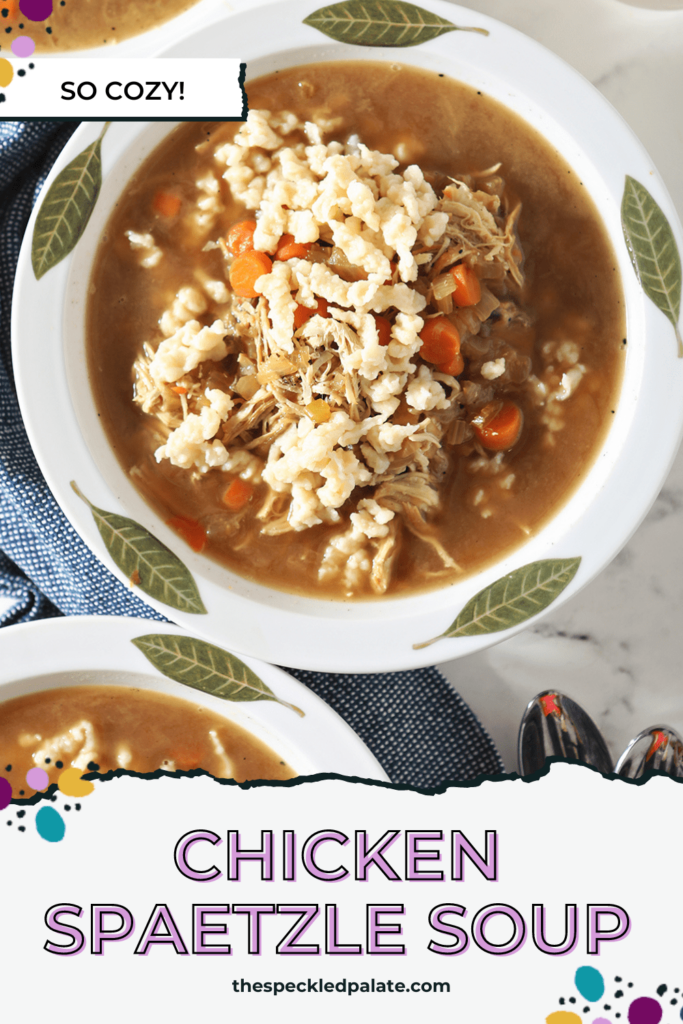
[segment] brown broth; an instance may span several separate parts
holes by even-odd
[[[110,45],[145,32],[175,17],[194,5],[199,0],[142,0],[136,4],[128,0],[62,0],[55,0],[53,12],[45,21],[31,24],[31,36],[36,44],[36,53],[52,53]],[[26,20],[19,11],[12,13],[3,24],[4,29],[20,34],[19,24]]]
[[[505,457],[516,483],[509,491],[471,476],[471,460],[452,453],[435,525],[441,541],[463,571],[445,576],[436,554],[410,536],[399,546],[390,593],[394,596],[451,583],[500,559],[548,522],[584,478],[604,440],[618,396],[623,366],[624,309],[621,285],[610,243],[592,200],[574,172],[538,133],[500,104],[469,87],[435,74],[387,63],[366,62],[330,64],[286,70],[251,83],[247,89],[251,108],[288,109],[307,119],[319,112],[344,118],[334,137],[344,139],[356,131],[367,146],[391,153],[399,143],[408,148],[407,160],[450,175],[477,172],[501,161],[509,201],[522,201],[519,233],[525,256],[525,283],[517,301],[532,317],[532,327],[517,331],[516,345],[531,357],[535,374],[543,369],[541,349],[547,341],[575,340],[588,371],[576,392],[562,406],[567,422],[550,447],[527,396],[519,394],[525,417],[524,439]],[[134,469],[136,486],[166,521],[173,516],[200,517],[220,508],[225,479],[216,471],[193,483],[188,472],[153,460],[153,451],[162,441],[150,420],[133,404],[131,367],[145,340],[158,337],[157,319],[198,266],[221,281],[225,275],[219,251],[196,253],[186,243],[181,222],[169,230],[153,211],[152,200],[158,188],[173,189],[192,203],[197,169],[211,163],[196,154],[194,146],[208,138],[215,145],[232,137],[234,125],[185,124],[155,151],[130,183],[109,222],[94,267],[88,313],[89,369],[96,402],[111,444],[127,473]],[[287,591],[343,599],[338,588],[320,586],[315,575],[319,558],[335,528],[323,526],[273,537],[259,537],[255,527],[221,544],[210,535],[204,551],[244,577]],[[140,273],[123,232],[129,229],[152,232],[165,254],[162,268]],[[224,191],[226,210],[211,237],[224,233],[242,212]],[[480,483],[487,489],[488,518],[473,498]]]
[[[101,774],[122,767],[117,757],[124,746],[132,755],[125,767],[132,772],[151,773],[162,767],[172,771],[167,762],[174,761],[176,770],[202,769],[218,777],[233,777],[240,782],[255,779],[288,779],[295,776],[293,770],[273,751],[242,727],[225,719],[202,706],[157,692],[109,685],[95,686],[86,685],[38,692],[0,703],[0,760],[12,769],[6,773],[13,788],[13,798],[31,797],[34,792],[25,781],[28,769],[39,766],[47,772],[50,784],[57,782],[61,770],[71,767],[71,757],[77,759],[83,745],[79,742],[70,755],[65,745],[60,751],[55,743],[48,763],[45,757],[35,760],[34,756],[56,738],[64,735],[85,720],[94,730],[97,769]],[[226,773],[224,758],[218,755],[209,733],[214,730],[232,766],[232,773]],[[78,764],[85,773],[88,767]]]

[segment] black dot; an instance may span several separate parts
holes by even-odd
[[[78,803],[75,804],[75,809],[76,811],[80,811],[81,807],[82,806]]]
[[[560,1005],[564,1005],[565,1001],[564,997],[560,997],[559,1002]]]
[[[56,802],[57,800],[57,796],[53,794],[50,797],[51,802]]]
[[[8,34],[12,32],[12,27],[9,27],[5,29],[6,34]]]
[[[71,807],[70,805],[66,804],[64,806],[64,810],[66,811],[70,811]]]
[[[622,998],[624,993],[623,992],[622,990],[617,990],[615,993],[615,998]]]
[[[35,65],[33,63],[29,63],[29,69],[34,69]]]
[[[24,69],[20,69],[17,73],[19,77],[23,77],[26,75],[26,71]]]
[[[17,817],[19,818],[23,818],[25,815],[25,810],[21,810],[17,812]]]
[[[99,769],[99,765],[92,761],[88,763],[87,767],[88,771],[98,771]]]
[[[4,103],[6,99],[5,95],[2,93],[0,93],[0,103]]]
[[[50,764],[51,762],[51,758],[45,758],[45,762],[46,764]]]
[[[23,796],[25,792],[24,790],[20,790],[19,793],[20,796]]]
[[[618,976],[617,975],[614,979],[614,981],[618,983],[622,981],[622,978]]]
[[[6,766],[5,770],[9,773],[12,769],[12,765],[10,764]]]
[[[18,828],[19,831],[24,832],[25,830],[25,826],[21,825]]]
[[[627,987],[631,988],[633,987],[633,983],[631,982],[629,982],[627,986]]]
[[[590,1007],[589,1006],[587,1006],[583,1008],[583,1013],[587,1013],[590,1011]]]
[[[667,989],[667,985],[665,984],[660,984],[657,988],[656,990],[658,995],[662,996],[666,993]]]
[[[570,1003],[574,1004],[576,1003],[576,999],[574,997],[570,997],[569,1000]]]
[[[55,766],[59,769],[63,768],[63,762],[59,760],[55,762]]]
[[[673,998],[670,1001],[670,1005],[677,1005],[677,999]]]
[[[7,823],[8,826],[11,826],[12,825],[12,821],[10,820],[8,820]]]
[[[9,14],[9,10],[6,8],[2,8],[1,13],[3,18],[7,18]]]
[[[51,27],[47,27],[46,29],[46,33],[48,34],[52,34],[52,30]]]
[[[604,1004],[603,1009],[606,1009],[604,1010],[608,1011],[611,1009],[611,1005],[609,1004]]]

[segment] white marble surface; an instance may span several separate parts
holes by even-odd
[[[543,688],[558,688],[582,704],[602,728],[615,760],[633,735],[648,725],[665,722],[683,733],[683,450],[646,520],[612,564],[587,588],[540,624],[482,654],[447,663],[441,669],[481,719],[495,741],[509,771],[516,768],[516,738],[519,721],[527,701]],[[519,29],[558,54],[590,80],[618,110],[648,149],[683,220],[683,12],[640,9],[612,0],[463,0],[460,5],[485,13]]]

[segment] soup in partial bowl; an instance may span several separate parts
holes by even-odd
[[[216,658],[216,650],[172,626],[131,619],[85,617],[51,620],[8,628],[0,636],[0,772],[11,785],[13,800],[28,800],[57,782],[68,769],[104,777],[123,770],[140,774],[198,772],[240,783],[256,780],[282,781],[323,771],[387,780],[382,768],[349,727],[321,700],[282,671],[257,663],[230,662],[246,683],[242,691],[217,675],[198,680],[188,658]],[[175,668],[161,670],[151,651],[174,651]],[[182,674],[189,686],[177,681]]]
[[[677,238],[676,218],[643,150],[604,100],[556,58],[508,28],[450,5],[428,4],[492,33],[455,36],[392,53],[341,44],[314,45],[291,13],[306,6],[295,0],[269,7],[283,47],[275,56],[253,38],[255,11],[228,19],[233,52],[247,56],[250,115],[247,124],[111,125],[102,141],[104,180],[99,200],[74,254],[36,283],[20,273],[14,345],[20,397],[32,442],[57,500],[95,552],[151,604],[214,641],[276,663],[333,671],[375,671],[418,666],[475,652],[523,627],[532,615],[575,593],[609,561],[644,516],[673,458],[682,426],[675,330],[635,275],[621,222],[627,188],[652,200]],[[141,570],[106,541],[103,517],[122,516],[166,547],[193,581],[201,600],[171,609]],[[63,360],[50,345],[51,389],[31,381],[30,353],[19,342],[43,331],[48,308],[63,309]],[[91,125],[67,152],[69,160],[101,131]],[[590,127],[580,114],[592,103]],[[652,436],[653,417],[666,428]]]

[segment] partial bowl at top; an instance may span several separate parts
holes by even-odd
[[[525,405],[535,437],[548,447],[540,470],[525,486],[541,495],[552,492],[558,472],[568,474],[563,501],[537,525],[531,511],[519,544],[505,544],[498,555],[479,554],[480,567],[461,579],[455,573],[440,587],[363,600],[285,592],[192,551],[164,515],[147,504],[112,451],[96,408],[86,363],[85,324],[92,269],[100,237],[132,176],[174,128],[167,124],[112,123],[101,142],[103,186],[83,236],[72,253],[36,280],[31,263],[32,219],[21,255],[14,306],[14,356],[20,400],[29,435],[50,487],[75,528],[107,566],[155,607],[209,640],[267,661],[326,671],[384,671],[420,666],[476,652],[524,628],[531,618],[573,595],[607,564],[637,527],[658,492],[674,456],[683,424],[680,394],[683,372],[678,335],[681,233],[667,193],[639,142],[599,93],[561,61],[518,32],[471,11],[436,1],[416,7],[387,1],[380,11],[420,19],[384,47],[333,40],[330,35],[358,30],[350,3],[317,14],[313,2],[293,1],[247,8],[182,45],[183,56],[229,55],[248,61],[248,83],[279,71],[274,97],[307,86],[308,76],[287,76],[286,68],[326,64],[331,82],[337,72],[330,62],[355,61],[360,81],[382,62],[377,82],[397,76],[396,100],[405,104],[406,133],[395,152],[402,163],[419,162],[420,141],[409,120],[431,133],[429,93],[401,96],[400,82],[421,68],[464,84],[463,96],[487,126],[506,109],[512,137],[521,118],[526,143],[516,151],[509,139],[501,173],[523,197],[521,235],[542,239],[546,215],[530,218],[535,187],[567,196],[562,214],[572,231],[544,240],[551,254],[564,249],[584,264],[600,249],[605,278],[575,291],[570,274],[560,288],[543,278],[548,260],[527,247],[525,269],[536,284],[539,359],[531,376],[541,397],[555,387],[553,402],[534,425],[532,404]],[[502,310],[524,341],[535,329],[509,305],[500,307],[482,334],[455,309],[469,366],[457,391],[441,363],[425,370],[462,404],[492,388],[497,409],[508,393],[496,393],[496,378],[506,382],[506,359],[477,358],[477,338],[496,338]],[[168,602],[168,587],[146,585],[133,562],[103,540],[112,527],[134,538],[138,552],[150,535],[166,545],[152,554],[177,578],[186,598]],[[474,193],[495,212],[498,171],[472,154],[463,191],[449,194],[459,207]],[[596,338],[584,337],[602,314],[613,355],[613,372],[622,382],[608,390],[585,362]],[[482,473],[481,487],[471,488],[467,516],[486,512],[494,484],[502,508],[517,473]],[[46,184],[99,137],[103,127],[86,124],[71,139]],[[402,117],[388,93],[386,118],[371,108],[365,123],[371,144]],[[582,217],[586,202],[597,210],[608,242],[589,244],[592,229]],[[419,572],[421,525],[404,547]],[[470,452],[489,471],[495,447]],[[275,54],[259,29],[265,18],[279,49]],[[593,444],[580,433],[590,416],[596,419]],[[584,416],[569,412],[563,438],[564,412],[576,397]],[[587,467],[579,467],[572,447],[589,451]],[[531,159],[537,137],[549,165]],[[445,79],[433,97],[451,96]],[[483,273],[487,294],[499,287]],[[560,451],[575,462],[562,471]],[[448,166],[435,187],[448,187]],[[413,403],[403,424],[417,421]],[[263,99],[269,87],[255,84]],[[555,307],[559,326],[551,329]],[[475,541],[485,548],[484,532]]]
[[[75,53],[80,57],[113,57],[117,58],[150,57],[192,36],[201,28],[224,15],[225,8],[222,0],[147,0],[139,5],[123,0],[65,0],[51,6],[49,16],[39,21],[30,21],[17,5],[10,5],[3,27],[9,35],[8,43],[17,35],[29,36],[36,45],[36,54],[40,56],[61,56]],[[45,14],[44,4],[42,9],[33,13]]]

